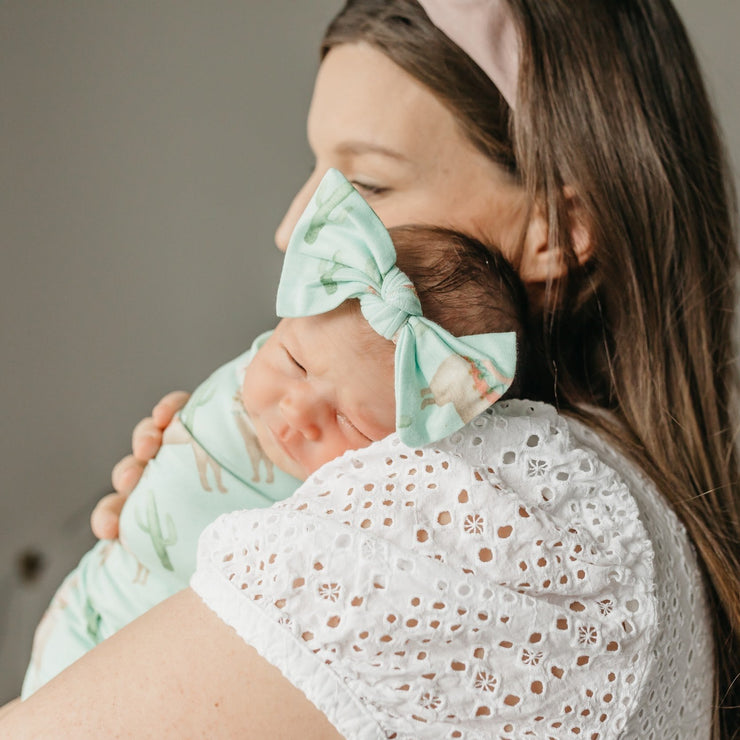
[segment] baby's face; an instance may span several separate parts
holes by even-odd
[[[349,450],[365,447],[395,431],[394,364],[394,345],[375,333],[358,311],[345,304],[330,312],[312,317],[283,319],[246,369],[242,392],[243,404],[253,423],[263,450],[278,467],[300,479],[305,479],[322,465]]]

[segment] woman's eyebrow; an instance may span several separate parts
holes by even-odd
[[[377,154],[403,162],[410,162],[409,157],[394,149],[375,143],[364,141],[347,141],[341,143],[337,148],[338,154],[347,155]]]

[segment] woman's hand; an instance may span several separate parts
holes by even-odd
[[[117,537],[120,514],[126,499],[138,482],[145,466],[157,453],[162,443],[162,433],[174,416],[187,402],[189,394],[183,391],[175,391],[166,395],[154,406],[151,416],[144,419],[137,424],[132,435],[132,454],[125,457],[116,464],[112,472],[112,484],[115,491],[100,500],[91,514],[91,529],[98,539],[113,539]]]

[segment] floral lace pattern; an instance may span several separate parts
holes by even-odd
[[[445,441],[424,449],[406,448],[395,435],[324,466],[289,499],[266,510],[237,512],[220,518],[201,536],[198,569],[191,584],[213,610],[300,688],[345,736],[351,738],[645,738],[708,737],[712,658],[707,615],[698,570],[683,529],[650,484],[590,432],[541,403],[502,402]]]
[[[591,446],[607,463],[621,471],[640,508],[640,517],[647,531],[655,553],[655,589],[658,630],[652,648],[653,658],[641,690],[641,697],[621,737],[648,740],[709,738],[714,664],[713,645],[703,587],[693,549],[680,522],[642,473],[629,464],[590,430],[571,421],[573,436],[579,443]]]

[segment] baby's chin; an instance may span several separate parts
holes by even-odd
[[[304,462],[304,468],[305,472],[301,480],[305,480],[316,472],[325,465],[341,457],[347,453],[354,452],[364,449],[370,446],[374,441],[369,440],[366,444],[348,446],[342,450],[336,451],[335,449],[331,455],[327,454],[320,460],[313,460],[309,462]]]
[[[260,445],[264,453],[273,463],[277,467],[285,473],[303,482],[326,464],[348,452],[358,450],[373,444],[370,440],[366,445],[354,446],[348,446],[342,450],[333,450],[331,454],[319,455],[313,455],[308,459],[296,459],[287,453],[275,438],[269,428],[260,421],[255,421],[253,425]]]
[[[306,480],[326,464],[340,457],[347,452],[354,451],[361,448],[348,447],[334,455],[324,457],[318,460],[314,459],[307,461],[297,461],[289,456],[278,446],[274,458],[270,451],[265,450],[265,454],[271,459],[273,463],[284,472],[303,482]]]
[[[309,470],[305,466],[289,456],[277,445],[273,445],[271,450],[264,450],[267,455],[278,468],[289,475],[303,482],[319,467]]]

